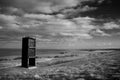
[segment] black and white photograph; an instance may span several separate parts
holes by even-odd
[[[0,80],[120,80],[120,0],[0,0]]]

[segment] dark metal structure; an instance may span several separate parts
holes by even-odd
[[[36,65],[35,63],[36,53],[36,40],[34,38],[28,37],[24,37],[22,40],[22,67],[29,68],[27,67],[32,67]]]

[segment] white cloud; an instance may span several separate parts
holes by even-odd
[[[109,23],[104,23],[103,27],[105,28],[103,29],[111,29],[120,28],[120,26],[114,22],[107,22]]]
[[[99,29],[95,29],[95,30],[90,32],[92,35],[97,36],[111,36],[111,35],[106,33],[103,31]]]
[[[15,0],[9,1],[5,0],[1,0],[1,4],[0,5],[4,6],[5,5],[9,6],[7,7],[11,6],[9,7],[14,7],[22,9],[29,12],[41,12],[50,13],[54,11],[57,11],[63,8],[68,7],[74,6],[78,4],[78,0]]]
[[[42,14],[25,14],[24,16],[25,18],[36,19],[42,19],[40,20],[44,19],[48,20],[54,18],[54,16]]]
[[[66,37],[70,39],[72,38],[81,39],[91,39],[92,37],[89,33],[91,30],[97,28],[93,25],[91,25],[92,20],[95,20],[92,18],[86,17],[84,18],[80,17],[73,20],[61,19],[57,19],[51,20],[50,23],[49,21],[47,26],[49,27],[46,27],[46,29],[50,34],[51,32],[51,36],[58,36],[56,37],[60,36],[64,38]]]
[[[0,30],[1,29],[4,27],[0,26]]]
[[[110,36],[110,35],[99,29],[98,30],[97,28],[96,33],[100,34],[100,36]]]
[[[54,16],[50,15],[38,14],[26,14],[22,17],[12,16],[8,15],[2,15],[1,18],[2,16],[1,22],[3,21],[2,25],[0,25],[4,27],[3,28],[5,27],[3,26],[8,26],[6,27],[5,28],[7,29],[15,31],[17,30],[20,34],[22,33],[26,35],[38,35],[43,36],[38,38],[40,42],[41,41],[54,41],[59,39],[60,40],[69,40],[76,41],[82,39],[91,39],[94,37],[91,35],[102,36],[109,36],[109,34],[105,33],[106,32],[100,30],[99,27],[100,26],[96,26],[92,24],[95,19],[94,18],[86,17],[80,17],[72,19],[67,19],[61,18]],[[8,18],[6,17],[8,16]],[[93,31],[94,30],[96,31]]]
[[[93,9],[95,9],[87,6],[86,5],[88,5],[90,1],[91,2],[95,3],[94,2],[98,3],[97,2],[99,3],[104,1],[102,0],[10,0],[12,1],[5,0],[1,0],[0,6],[1,5],[7,7],[13,7],[17,8],[22,9],[28,12],[41,12],[50,13],[58,11],[67,7],[73,7],[78,5],[82,5],[84,1],[85,2],[89,2],[86,4],[85,7],[80,7],[80,10],[83,9],[83,11],[87,11]]]
[[[40,26],[40,23],[38,21],[34,20],[30,20],[23,17],[21,17],[9,15],[0,14],[0,27],[1,25],[3,29],[17,31],[15,30],[22,32],[20,31],[25,31],[25,29],[28,29],[33,28],[37,26]]]
[[[16,29],[20,27],[17,25],[17,23],[16,18],[18,17],[9,15],[0,14],[0,26],[4,27],[2,28],[11,29]]]
[[[66,15],[60,14],[55,15],[59,18],[65,18],[65,16]]]
[[[0,19],[3,20],[11,22],[14,22],[16,17],[16,16],[7,15],[1,14],[0,15]]]
[[[60,35],[65,36],[71,37],[75,39],[75,38],[78,39],[91,39],[93,37],[86,33],[60,33]]]

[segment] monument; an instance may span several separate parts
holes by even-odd
[[[35,65],[36,51],[36,40],[34,38],[28,37],[24,37],[22,40],[22,67],[28,68],[31,67],[35,67],[36,63]]]

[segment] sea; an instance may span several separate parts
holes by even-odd
[[[49,55],[47,54],[52,55],[57,54],[61,54],[67,51],[68,51],[70,50],[66,50],[60,49],[61,50],[57,49],[36,49],[36,55],[44,55],[42,56],[47,55]],[[22,50],[20,49],[0,49],[0,57],[11,56],[21,56],[22,54]]]
[[[41,56],[51,55],[52,56],[52,55],[57,55],[60,54],[61,55],[61,54],[67,54],[67,53],[79,53],[82,54],[83,53],[84,54],[84,53],[87,53],[91,51],[95,51],[90,49],[90,50],[89,49],[88,50],[86,49],[85,50],[81,50],[81,49],[36,49],[36,55],[40,55]],[[5,57],[5,56],[21,56],[22,55],[22,50],[21,49],[0,49],[0,57]],[[120,49],[114,49],[114,50],[120,50]],[[96,50],[96,51],[101,51],[101,50]],[[106,51],[109,50],[108,48],[107,50],[104,51]],[[110,50],[113,50],[113,49],[110,49]],[[103,51],[103,50],[102,50]]]
[[[85,51],[87,50],[84,51],[83,49],[83,51],[79,49],[36,49],[36,55],[40,56],[38,55],[43,56],[47,56],[50,55],[48,56],[52,55],[51,56],[55,55],[53,56],[58,55],[64,54],[77,53],[82,53],[80,54],[85,53],[89,53]],[[22,50],[20,49],[0,49],[0,57],[13,56],[21,56],[22,54]]]

